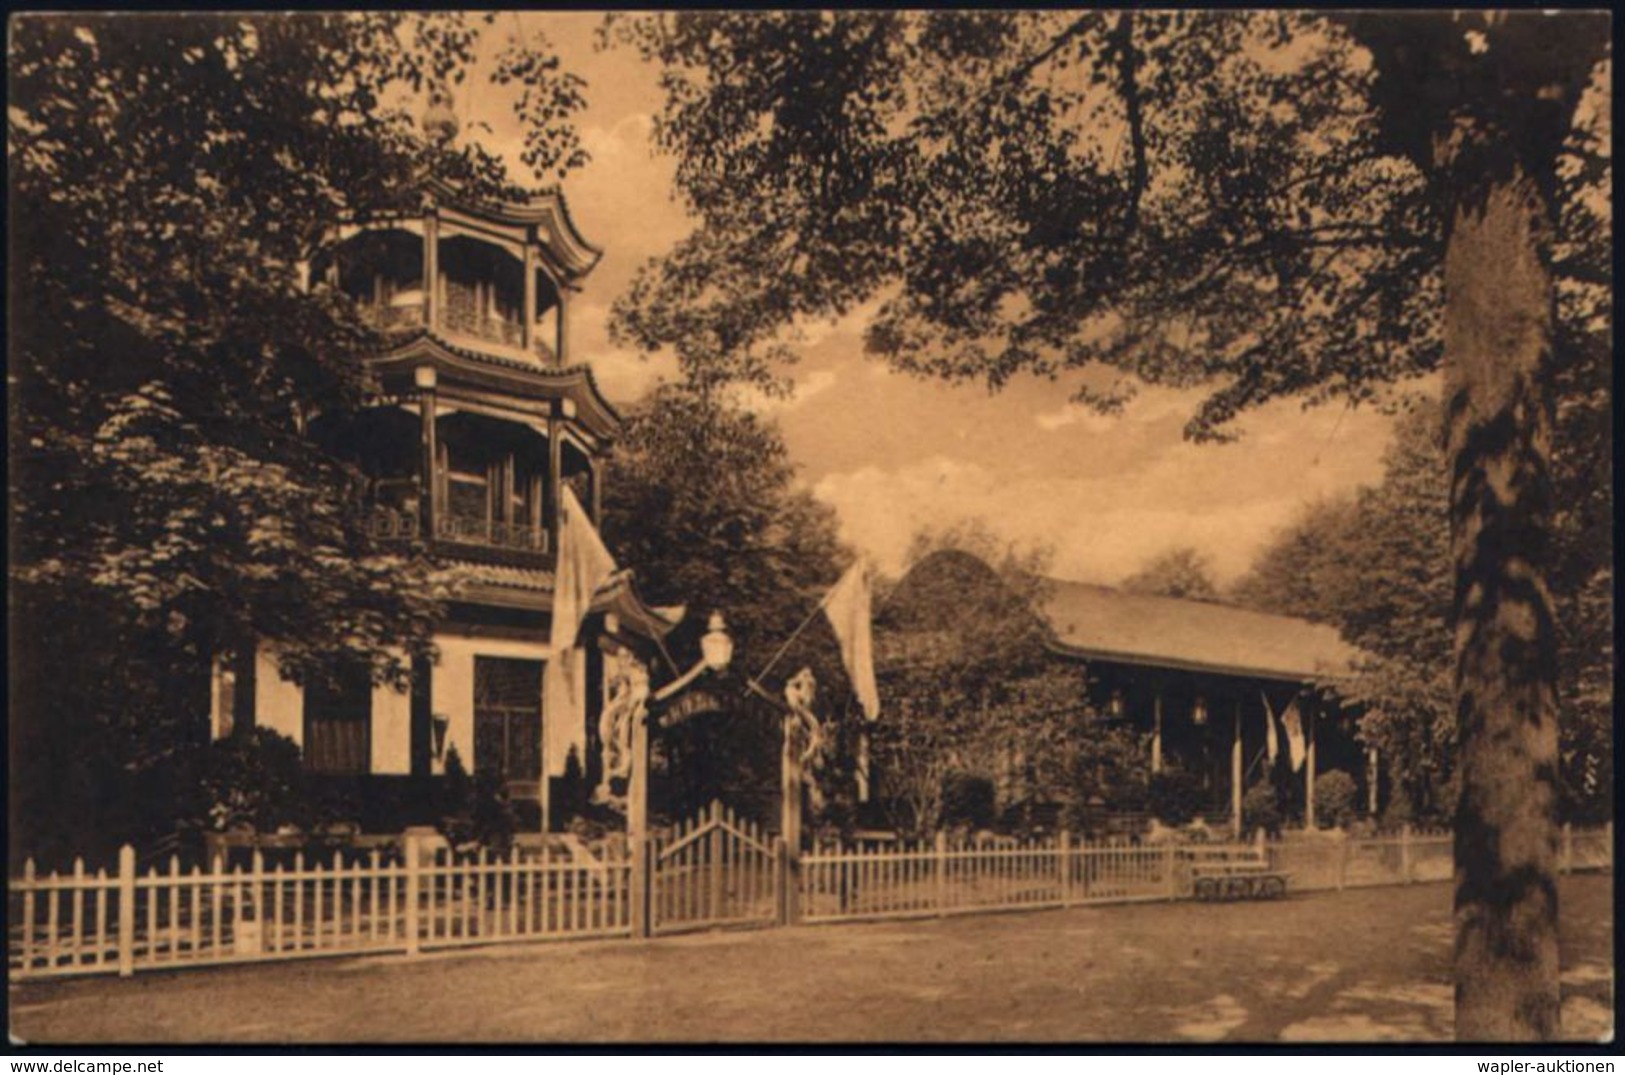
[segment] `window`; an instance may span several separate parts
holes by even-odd
[[[316,679],[306,686],[304,697],[304,755],[307,769],[313,772],[332,774],[363,774],[369,771],[370,724],[372,691],[368,666],[358,663],[343,668],[333,684]]]
[[[503,780],[538,781],[541,775],[542,707],[542,661],[475,656],[474,671],[475,769],[476,773],[493,773]]]

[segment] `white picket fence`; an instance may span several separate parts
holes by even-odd
[[[1126,840],[1099,844],[1075,843],[1064,834],[1053,840],[1002,841],[988,846],[953,846],[940,834],[935,842],[906,843],[885,849],[822,849],[800,857],[799,920],[810,923],[879,918],[958,914],[1175,898],[1181,892],[1182,849],[1170,844],[1159,847],[1130,845]]]
[[[1254,854],[1253,845],[1217,843],[1151,845],[1119,839],[1097,843],[1075,842],[1064,833],[1052,840],[1002,841],[986,846],[953,846],[941,835],[934,841],[859,849],[828,848],[801,855],[797,899],[799,921],[817,923],[1191,898],[1193,867]],[[1448,830],[1407,830],[1371,837],[1296,834],[1264,845],[1270,869],[1289,875],[1289,892],[1450,880],[1453,875],[1453,837]],[[1564,827],[1559,857],[1559,871],[1610,868],[1612,863],[1612,825],[1589,830]]]
[[[81,860],[69,874],[37,875],[32,863],[8,885],[9,967],[13,980],[362,953],[401,952],[522,941],[620,937],[685,928],[898,918],[1190,898],[1192,869],[1257,854],[1257,846],[1240,844],[1078,843],[1068,837],[955,845],[947,839],[856,848],[827,847],[794,856],[777,840],[714,804],[707,813],[634,849],[560,861],[528,856],[455,855],[408,835],[401,855],[369,854],[308,864],[302,857],[269,868],[258,851],[246,868],[215,859],[210,869],[182,870],[178,859],[140,871],[132,848],[123,848],[116,873],[88,872]],[[1289,874],[1289,892],[1448,880],[1453,875],[1451,834],[1407,831],[1374,837],[1296,836],[1266,844],[1269,868]],[[1612,826],[1563,829],[1559,858],[1561,871],[1612,868]],[[649,864],[636,888],[633,854]]]
[[[576,939],[631,934],[631,861],[559,862],[520,856],[455,855],[445,848],[431,850],[409,835],[404,854],[387,862],[378,850],[347,865],[339,854],[327,865],[297,856],[292,863],[268,868],[257,851],[249,868],[226,866],[222,859],[184,873],[178,860],[139,871],[132,847],[123,848],[117,874],[87,873],[81,860],[68,875],[36,876],[32,863],[9,886],[9,969],[13,979],[142,970],[373,952],[413,952],[437,948],[531,940]]]

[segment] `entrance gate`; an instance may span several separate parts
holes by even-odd
[[[741,819],[717,800],[692,818],[652,838],[649,853],[651,866],[649,923],[652,933],[663,934],[718,927],[767,927],[781,920],[786,859],[782,843],[748,820]]]

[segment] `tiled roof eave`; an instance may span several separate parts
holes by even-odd
[[[1352,678],[1352,672],[1290,670],[1204,662],[1183,658],[1079,646],[1052,639],[1047,644],[1051,651],[1063,656],[1193,672],[1225,675],[1240,678],[1268,679],[1292,683],[1341,682]]]
[[[426,328],[420,328],[390,339],[381,347],[362,356],[363,360],[379,363],[397,360],[410,353],[414,347],[426,343],[464,360],[526,375],[540,387],[563,388],[578,380],[584,383],[592,405],[601,411],[611,430],[618,430],[624,421],[618,410],[604,395],[590,366],[583,364],[560,367],[544,367],[518,359],[483,351],[449,340]]]

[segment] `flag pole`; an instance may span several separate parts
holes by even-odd
[[[780,660],[791,645],[824,608],[836,587],[832,585],[812,611],[808,614],[796,629],[779,648],[764,668],[754,676],[750,677],[748,681],[750,685],[757,685],[759,680],[769,672],[774,665]]]

